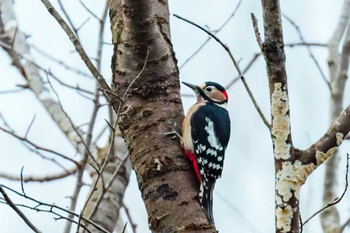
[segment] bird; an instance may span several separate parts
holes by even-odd
[[[208,81],[198,86],[185,82],[181,82],[191,88],[195,93],[197,98],[197,102],[189,108],[185,117],[182,123],[182,131],[181,146],[188,159],[191,161],[197,178],[199,182],[199,189],[198,198],[210,223],[215,225],[213,213],[213,192],[216,180],[221,177],[224,163],[225,153],[230,137],[230,118],[227,110],[228,96],[227,92],[223,86],[215,82]]]

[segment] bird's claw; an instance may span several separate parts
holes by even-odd
[[[171,139],[175,139],[177,137],[181,139],[182,139],[182,137],[176,130],[177,123],[173,121],[169,120],[168,120],[165,122],[171,126],[171,131],[162,133],[165,135],[171,135]]]

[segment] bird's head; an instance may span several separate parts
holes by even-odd
[[[227,92],[224,87],[219,84],[215,82],[208,81],[198,86],[184,82],[181,82],[192,89],[196,94],[197,98],[197,102],[205,102],[217,104],[226,107],[228,100],[228,96]]]

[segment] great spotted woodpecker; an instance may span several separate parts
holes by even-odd
[[[186,155],[192,163],[195,173],[200,184],[199,200],[210,222],[214,224],[213,211],[213,190],[215,185],[216,179],[220,178],[222,173],[226,148],[230,137],[230,120],[228,112],[226,108],[228,100],[228,96],[224,87],[217,83],[213,82],[204,82],[201,86],[197,86],[183,82],[194,91],[197,97],[197,103],[190,107],[184,119],[182,126],[182,140],[181,145]]]

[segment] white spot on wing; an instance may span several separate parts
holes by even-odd
[[[216,157],[217,155],[217,151],[213,149],[209,148],[208,149],[206,152],[207,155],[211,155]]]
[[[208,135],[207,139],[211,147],[215,148],[216,150],[221,151],[223,150],[223,148],[215,134],[214,128],[214,124],[212,120],[207,117],[205,119],[208,124],[206,127],[205,125],[205,129],[208,134]]]

